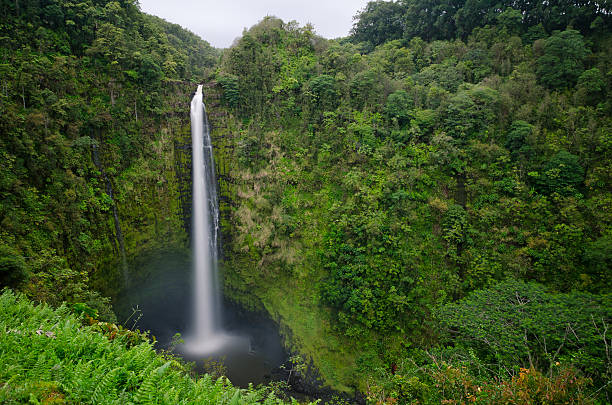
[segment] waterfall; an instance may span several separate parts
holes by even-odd
[[[202,85],[199,85],[191,103],[192,163],[193,176],[192,235],[192,243],[194,274],[194,322],[193,335],[190,339],[189,345],[193,350],[204,351],[220,336],[220,300],[217,275],[219,220],[218,199],[211,140],[208,121],[203,101]]]
[[[258,354],[253,348],[250,337],[224,330],[221,324],[221,298],[218,280],[217,261],[220,250],[219,243],[219,218],[218,195],[209,125],[203,101],[202,85],[199,85],[191,103],[192,161],[192,175],[193,179],[192,194],[192,244],[194,279],[194,312],[193,325],[183,344],[176,348],[188,360],[201,361],[204,357],[215,358],[237,370],[251,367],[257,362]]]

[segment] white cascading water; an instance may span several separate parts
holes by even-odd
[[[252,375],[246,370],[263,375],[271,370],[267,360],[259,355],[257,346],[253,347],[250,336],[226,332],[221,325],[221,299],[217,271],[217,262],[219,250],[219,215],[217,187],[209,125],[203,101],[202,85],[199,85],[191,103],[192,161],[193,172],[192,235],[193,268],[194,272],[194,318],[190,333],[178,350],[190,361],[201,361],[204,357],[220,359],[228,368],[228,372],[243,384],[248,384]]]
[[[223,338],[220,328],[220,302],[217,279],[218,240],[219,222],[218,200],[211,140],[208,121],[203,101],[202,85],[199,85],[191,103],[192,162],[193,174],[192,237],[192,245],[195,283],[194,318],[193,334],[188,340],[187,346],[190,351],[203,352],[213,350]]]

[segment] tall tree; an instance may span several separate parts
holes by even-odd
[[[364,9],[358,15],[353,18],[356,20],[351,32],[353,41],[357,43],[365,43],[367,47],[366,51],[371,51],[377,46],[387,41],[402,38],[404,30],[404,23],[403,18],[404,10],[404,6],[398,2],[377,0],[369,2]]]
[[[557,89],[569,87],[573,87],[577,80],[584,70],[583,61],[588,52],[581,34],[578,31],[569,29],[561,32],[556,32],[545,41],[543,54],[537,61],[537,73],[541,83],[553,89]]]

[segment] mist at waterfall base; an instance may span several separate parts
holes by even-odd
[[[255,326],[252,319],[245,319],[237,308],[222,315],[223,306],[219,290],[218,270],[219,238],[219,213],[213,155],[208,123],[203,101],[202,86],[199,85],[191,103],[192,163],[193,170],[191,254],[193,272],[182,272],[173,267],[173,258],[170,254],[153,266],[159,269],[144,283],[122,295],[129,300],[121,305],[125,308],[125,304],[137,305],[142,314],[136,326],[142,330],[151,330],[162,345],[169,345],[175,333],[182,333],[185,342],[175,347],[174,351],[190,361],[195,361],[202,369],[204,362],[212,360],[220,361],[225,368],[226,374],[234,384],[245,386],[250,382],[255,384],[269,381],[272,371],[286,359],[277,330],[262,323]],[[187,273],[193,273],[191,277],[178,277]]]
[[[179,332],[185,340],[191,335],[194,312],[192,261],[187,252],[164,251],[142,256],[130,264],[130,268],[143,275],[142,279],[134,279],[129,288],[122,292],[115,307],[119,321],[129,328],[135,327],[144,331],[148,329],[157,340],[156,349],[169,349],[174,335]],[[241,337],[249,346],[225,347],[216,352],[201,355],[184,353],[179,348],[174,352],[189,361],[195,361],[198,373],[207,371],[204,363],[210,359],[221,361],[225,367],[227,377],[236,385],[245,387],[251,382],[256,385],[269,382],[277,372],[277,368],[287,360],[287,355],[283,347],[277,324],[263,314],[246,310],[234,303],[222,300],[223,310],[222,328],[228,335]]]

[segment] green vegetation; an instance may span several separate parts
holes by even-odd
[[[506,34],[519,36],[528,42],[546,37],[555,30],[563,30],[571,26],[583,33],[592,34],[601,34],[609,31],[612,20],[608,2],[589,2],[585,1],[567,2],[558,1],[551,3],[522,1],[422,0],[408,0],[386,1],[378,0],[369,2],[365,9],[360,12],[354,25],[351,38],[354,42],[363,44],[365,50],[370,51],[375,47],[391,40],[402,39],[407,42],[417,37],[428,42],[438,40],[468,39],[475,29],[494,26]]]
[[[2,1],[3,18],[0,27],[0,155],[4,163],[0,169],[0,275],[3,285],[18,287],[34,299],[58,305],[62,302],[84,302],[100,310],[101,315],[113,319],[107,303],[95,290],[101,291],[106,295],[116,295],[126,279],[135,276],[129,262],[140,253],[163,248],[185,248],[185,237],[178,211],[178,195],[174,165],[174,143],[188,126],[188,107],[184,101],[193,90],[190,81],[199,81],[217,60],[217,52],[201,39],[177,26],[139,12],[136,2],[94,1],[20,1]]]
[[[2,296],[0,398],[6,402],[188,402],[198,396],[209,402],[277,401],[264,390],[237,391],[222,380],[189,378],[187,367],[166,355],[155,355],[145,337],[101,321],[83,328],[67,308],[113,322],[108,296],[116,296],[125,282],[144,275],[138,268],[138,256],[186,248],[179,203],[179,175],[185,156],[174,151],[188,132],[187,101],[195,83],[215,78],[216,88],[207,88],[224,204],[224,283],[227,296],[272,314],[295,352],[291,374],[312,363],[330,387],[349,392],[359,389],[374,403],[608,403],[612,397],[611,324],[612,250],[612,101],[612,25],[609,2],[375,1],[358,14],[350,37],[332,41],[317,37],[312,27],[268,17],[247,31],[232,48],[219,52],[180,27],[141,13],[134,1],[4,1],[0,30],[0,266],[0,283],[56,308],[36,307],[8,292]]]
[[[191,376],[190,367],[169,354],[157,354],[154,350],[151,341],[144,335],[120,329],[113,325],[94,322],[92,326],[82,326],[82,320],[72,314],[65,305],[54,310],[45,305],[35,306],[22,296],[6,291],[0,297],[0,401],[4,404],[177,404],[284,404],[266,388],[236,389],[223,377],[213,380],[209,374],[198,377]]]
[[[462,2],[448,16],[452,26],[442,21],[418,28],[420,2],[371,2],[358,17],[351,37],[333,42],[316,36],[312,29],[268,17],[245,33],[237,44],[224,52],[217,76],[223,106],[229,113],[214,134],[222,160],[230,163],[222,189],[232,200],[224,267],[226,293],[245,304],[263,307],[280,321],[292,345],[315,364],[328,384],[347,391],[357,388],[379,402],[411,402],[469,401],[476,393],[439,389],[451,376],[456,389],[468,383],[483,392],[478,401],[518,403],[565,381],[581,382],[564,392],[578,402],[606,402],[611,395],[608,329],[612,314],[608,293],[612,284],[610,268],[610,142],[612,105],[609,98],[612,58],[609,13],[592,11],[589,4],[568,10],[510,9],[491,4]],[[459,374],[444,375],[442,362]],[[566,400],[551,391],[550,403]],[[486,15],[478,20],[465,20],[472,15]]]

